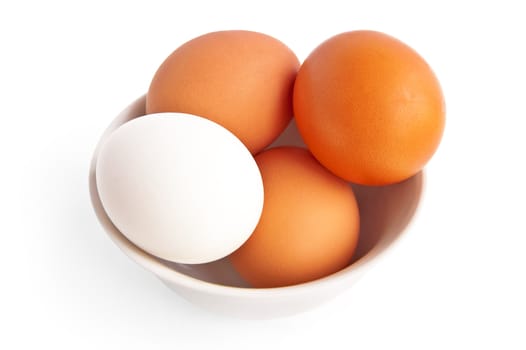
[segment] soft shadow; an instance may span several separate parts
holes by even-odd
[[[352,261],[355,262],[363,257],[378,245],[378,249],[386,247],[403,232],[413,216],[420,200],[423,183],[423,172],[419,173],[404,181],[393,185],[376,187],[351,184],[356,196],[360,212],[360,236],[358,246]],[[268,148],[288,145],[302,147],[306,147],[293,119],[278,139],[271,144]]]
[[[405,229],[414,215],[420,201],[423,183],[423,173],[419,172],[418,174],[400,183],[387,186],[376,187],[351,184],[355,193],[359,207],[360,213],[360,233],[358,246],[352,261],[354,262],[360,259],[366,255],[374,248],[380,249],[384,248],[395,240]]]
[[[225,285],[225,286],[242,287],[250,287],[248,283],[244,281],[231,264],[227,256],[225,258],[205,264],[181,264],[167,261],[163,261],[163,264],[172,268],[177,271],[198,279],[206,281],[211,283]]]
[[[399,237],[411,220],[420,201],[423,183],[423,173],[421,172],[409,179],[397,184],[379,187],[373,187],[351,184],[355,193],[359,207],[361,224],[359,243],[352,261],[354,263],[374,251],[378,253]],[[90,193],[94,209],[100,222],[112,240],[129,256],[143,266],[151,268],[161,265],[172,270],[197,279],[217,284],[239,287],[248,287],[232,267],[227,258],[205,264],[179,264],[160,259],[140,249],[119,232],[105,213],[96,189],[95,174],[96,151],[90,168]],[[145,113],[145,96],[142,96],[120,114],[107,129],[100,142],[99,146],[111,132],[124,123]],[[288,145],[306,147],[296,127],[293,119],[281,136],[267,148]]]
[[[278,138],[270,145],[266,148],[268,149],[280,146],[295,146],[305,148],[307,148],[301,136],[298,131],[295,120],[293,118],[286,128]]]

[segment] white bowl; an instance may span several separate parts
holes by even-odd
[[[106,232],[122,251],[140,265],[153,273],[170,288],[191,302],[212,311],[244,318],[269,318],[290,315],[307,310],[327,300],[353,285],[365,271],[387,251],[406,229],[415,213],[423,191],[423,173],[421,172],[409,179],[398,184],[380,187],[372,187],[353,185],[359,206],[361,223],[359,244],[352,263],[342,270],[329,276],[310,282],[287,287],[273,288],[251,288],[239,277],[226,258],[206,264],[191,265],[179,264],[163,260],[147,253],[136,246],[121,234],[109,219],[102,206],[97,191],[95,177],[95,167],[99,147],[103,140],[114,130],[127,121],[145,114],[145,96],[142,96],[121,112],[106,129],[94,153],[90,168],[89,183],[92,203],[98,218]],[[293,121],[281,136],[270,147],[277,145],[304,146]]]

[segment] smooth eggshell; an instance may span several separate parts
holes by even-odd
[[[295,118],[300,132],[309,149],[322,164],[337,175],[349,181],[365,185],[384,185],[399,182],[418,173],[432,157],[439,145],[445,125],[445,104],[440,84],[431,68],[419,54],[401,41],[382,33],[371,31],[353,31],[334,36],[321,44],[311,53],[302,65],[296,79],[293,97]]]
[[[261,33],[236,30],[209,33],[193,39],[176,49],[159,67],[153,78],[147,94],[146,113],[169,112],[181,112],[195,114],[217,122],[231,131],[255,154],[271,143],[286,127],[292,116],[292,89],[299,66],[299,61],[293,52],[279,40]]]
[[[262,152],[255,157],[262,175],[265,192],[264,206],[260,221],[252,235],[245,244],[230,256],[232,264],[242,277],[254,287],[264,288],[286,286],[314,280],[338,271],[349,264],[358,243],[359,227],[359,215],[357,203],[352,188],[344,181],[332,174],[318,163],[307,150],[295,147],[279,147]]]
[[[260,217],[263,204],[263,191],[261,175],[255,162],[247,148],[230,132],[216,123],[200,117],[181,113],[161,113],[141,117],[127,122],[111,134],[101,148],[96,167],[97,188],[104,208],[113,223],[128,239],[144,250],[163,259],[181,263],[204,263],[224,257],[239,247],[250,236]]]

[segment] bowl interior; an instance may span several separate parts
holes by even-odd
[[[347,270],[352,269],[378,255],[397,239],[410,222],[416,211],[421,197],[423,186],[423,172],[419,173],[409,179],[397,184],[387,186],[373,187],[350,184],[354,190],[360,210],[360,233],[358,246],[352,261],[348,267],[337,273],[342,274]],[[97,192],[95,180],[95,166],[99,147],[111,132],[127,121],[145,114],[145,97],[143,96],[134,102],[116,117],[107,129],[102,137],[92,160],[89,182],[92,203],[99,220],[112,240],[129,256],[143,265],[147,265],[154,270],[161,268],[185,275],[195,279],[224,286],[250,288],[240,277],[232,267],[227,258],[204,264],[180,264],[163,260],[145,252],[128,240],[111,222],[104,210]],[[288,127],[276,141],[269,146],[291,145],[305,147],[293,120]]]

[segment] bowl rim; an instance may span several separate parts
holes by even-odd
[[[425,197],[426,181],[425,170],[422,171],[420,190],[418,199],[420,203],[416,206],[412,218],[388,244],[377,244],[361,258],[343,269],[327,276],[311,281],[289,286],[264,288],[241,287],[218,284],[202,280],[185,274],[167,266],[162,260],[146,252],[127,239],[113,224],[102,207],[96,186],[96,164],[100,147],[109,134],[117,127],[122,124],[122,120],[129,114],[131,110],[145,103],[146,94],[136,99],[119,113],[104,131],[98,142],[91,159],[89,174],[89,189],[92,206],[101,225],[108,236],[126,255],[142,267],[158,276],[163,281],[190,289],[210,294],[234,297],[273,297],[277,294],[282,295],[295,295],[305,293],[310,293],[315,289],[324,289],[336,284],[343,284],[360,274],[374,263],[381,256],[397,244],[402,236],[406,236],[417,219],[422,206],[421,200]]]

